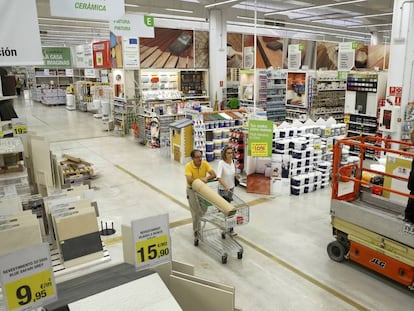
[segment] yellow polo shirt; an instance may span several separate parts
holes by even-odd
[[[193,179],[202,178],[206,177],[208,172],[209,172],[213,169],[212,168],[208,162],[204,160],[201,163],[200,167],[195,166],[193,161],[188,162],[185,166],[185,175],[187,176],[191,176]],[[191,186],[188,182],[186,187],[190,188]]]

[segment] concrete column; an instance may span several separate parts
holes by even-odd
[[[390,46],[390,54],[387,89],[387,96],[389,96],[389,88],[394,86],[398,87],[402,87],[401,104],[401,120],[404,120],[404,115],[406,108],[408,102],[414,101],[414,30],[414,0],[395,0],[394,3],[392,32]],[[391,137],[397,140],[401,140],[401,127],[402,123],[399,123],[397,132],[391,133]]]
[[[226,78],[227,56],[227,35],[226,24],[223,11],[218,9],[214,9],[210,11],[209,20],[209,84],[211,103],[214,104],[216,97],[220,108],[220,104],[223,99],[223,92],[226,88]]]

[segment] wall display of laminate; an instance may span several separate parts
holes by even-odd
[[[288,72],[287,77],[286,107],[286,121],[292,121],[296,119],[302,121],[306,121],[308,118],[308,83],[309,73],[305,72],[297,71],[299,72]]]
[[[66,104],[66,88],[74,83],[73,70],[71,69],[53,69],[35,68],[35,82],[32,89],[32,99],[46,105],[53,105]]]
[[[288,72],[281,70],[267,70],[267,83],[266,88],[267,92],[266,97],[266,103],[264,107],[268,120],[275,122],[283,122],[286,117],[286,109],[285,105],[286,101],[287,74]]]
[[[114,122],[114,129],[119,132],[120,135],[127,135],[133,124],[137,122],[136,103],[135,99],[127,99],[116,97],[113,100],[113,110],[112,114]]]
[[[309,77],[309,92],[308,97],[309,115],[311,119],[315,121],[320,118],[327,120],[328,118],[332,117],[339,122],[343,122],[344,118],[345,94],[347,84],[345,80],[339,79],[337,71],[317,71],[315,77]]]

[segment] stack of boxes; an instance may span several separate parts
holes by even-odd
[[[289,157],[289,176],[291,180],[291,194],[296,195],[315,191],[318,189],[325,188],[329,183],[332,167],[332,154],[331,150],[333,145],[334,136],[342,136],[345,132],[345,124],[338,124],[332,127],[328,127],[316,125],[312,126],[281,128],[276,128],[274,132],[273,150],[273,154],[280,154]]]

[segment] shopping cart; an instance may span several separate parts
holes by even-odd
[[[200,194],[195,191],[196,198],[201,209],[206,211],[201,218],[201,228],[194,240],[194,245],[198,246],[200,241],[201,242],[220,255],[222,263],[226,265],[228,254],[233,252],[237,254],[237,259],[242,259],[243,255],[243,248],[241,244],[237,242],[232,234],[231,230],[238,226],[247,224],[249,221],[249,206],[244,201],[234,194],[231,203],[236,209],[236,213],[230,216],[226,215],[211,202]]]

